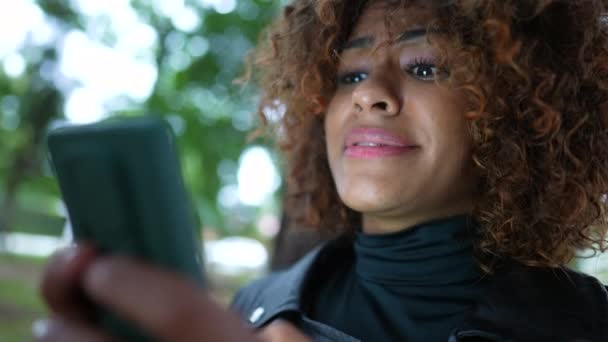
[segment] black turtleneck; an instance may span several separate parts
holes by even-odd
[[[337,266],[339,270],[322,286],[312,311],[312,318],[342,331],[363,341],[447,341],[450,332],[462,322],[466,310],[472,306],[481,290],[481,273],[473,258],[473,237],[469,230],[467,216],[457,216],[423,224],[394,233],[376,234],[357,233],[354,242],[354,259],[352,263]]]

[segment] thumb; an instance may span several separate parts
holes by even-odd
[[[277,319],[261,330],[257,335],[263,342],[282,342],[286,341],[293,342],[308,342],[312,341],[311,339],[300,331],[292,324],[286,321],[281,319]]]

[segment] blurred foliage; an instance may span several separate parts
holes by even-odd
[[[38,280],[40,276],[42,267],[45,260],[40,258],[26,257],[0,254],[0,340],[8,342],[13,342],[28,341],[32,340],[31,329],[32,324],[35,320],[43,317],[46,313],[42,300],[38,295]]]
[[[134,10],[140,22],[150,26],[155,32],[155,45],[142,56],[155,63],[157,77],[151,95],[141,100],[122,95],[112,100],[110,117],[149,115],[164,117],[171,125],[177,136],[185,179],[204,227],[212,227],[204,233],[212,238],[235,234],[244,235],[264,240],[254,225],[258,216],[273,209],[277,200],[273,198],[259,208],[239,204],[228,208],[220,207],[218,193],[222,187],[236,184],[239,158],[247,142],[247,135],[255,124],[256,98],[255,88],[237,86],[234,82],[243,72],[243,57],[256,41],[261,30],[277,11],[278,3],[271,0],[238,0],[233,11],[220,13],[200,0],[132,0],[128,3]],[[59,67],[63,45],[70,33],[81,32],[91,39],[112,48],[117,39],[111,20],[106,17],[93,17],[82,12],[77,0],[37,0],[36,4],[47,20],[53,23],[57,31],[50,44],[38,44],[29,36],[17,52],[26,62],[24,71],[18,75],[7,73],[0,50],[0,232],[22,232],[57,236],[61,234],[65,221],[58,187],[46,158],[45,137],[49,129],[66,121],[66,104],[71,91],[81,86],[78,81],[61,76]],[[0,341],[23,341],[31,339],[30,327],[34,319],[42,317],[45,313],[37,288],[44,259],[0,255]],[[167,6],[181,5],[194,10],[199,24],[192,30],[185,30],[159,8],[161,1]],[[226,304],[236,289],[253,276],[243,275],[246,279],[218,279],[214,290],[220,301]],[[96,68],[87,61],[78,61],[90,68]]]
[[[255,125],[254,116],[256,95],[253,89],[234,85],[233,81],[242,73],[242,59],[246,51],[254,45],[260,31],[276,12],[277,3],[267,0],[237,0],[235,10],[224,14],[202,6],[200,1],[186,1],[185,5],[196,10],[200,24],[193,32],[185,32],[176,28],[172,20],[158,12],[158,1],[132,0],[131,4],[141,21],[153,27],[157,36],[157,43],[153,53],[158,75],[152,95],[142,103],[126,98],[117,98],[116,102],[128,104],[113,112],[111,116],[155,115],[167,118],[177,133],[186,181],[204,225],[216,228],[218,235],[235,234],[255,236],[257,232],[251,228],[259,209],[242,206],[234,209],[237,213],[220,209],[217,199],[218,191],[228,183],[236,183],[236,167],[239,156],[246,143],[247,132]],[[63,226],[59,192],[46,161],[44,138],[49,127],[63,119],[67,88],[78,86],[67,81],[62,85],[48,76],[48,66],[57,66],[63,37],[71,30],[81,30],[87,33],[91,18],[79,12],[75,1],[51,0],[39,1],[36,5],[61,29],[53,45],[37,46],[28,40],[19,51],[27,63],[25,71],[17,77],[7,75],[0,67],[0,229],[59,235]],[[114,33],[103,18],[96,18],[98,38],[111,47]],[[198,51],[192,51],[192,43],[198,44]],[[228,166],[219,171],[220,165]]]

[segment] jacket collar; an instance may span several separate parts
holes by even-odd
[[[541,341],[548,330],[557,336],[587,336],[594,342],[596,336],[608,336],[608,293],[597,279],[565,268],[552,269],[528,267],[513,261],[508,261],[492,275],[487,278],[486,287],[477,305],[466,315],[464,325],[455,333],[480,332],[489,332],[504,336],[515,336],[517,341],[529,341],[528,337],[537,336]],[[305,304],[313,302],[309,296],[317,292],[315,288],[323,284],[318,279],[323,279],[338,264],[352,260],[352,236],[343,236],[321,244],[288,269],[274,273],[261,286],[254,307],[263,308],[263,315],[250,320],[254,327],[261,327],[280,314],[292,313],[298,315],[308,311]]]
[[[250,323],[256,328],[264,325],[273,319],[278,315],[287,312],[301,313],[303,311],[301,305],[302,301],[301,299],[304,292],[304,286],[311,272],[315,270],[314,264],[318,262],[319,256],[322,252],[327,251],[327,245],[331,242],[324,242],[312,250],[292,266],[284,270],[273,273],[262,285],[262,290],[258,294],[254,311],[251,312]]]

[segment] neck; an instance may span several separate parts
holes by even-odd
[[[426,222],[406,230],[402,230],[391,234],[370,234],[360,233],[356,234],[354,246],[355,252],[355,268],[358,275],[364,279],[374,282],[395,285],[402,284],[432,286],[442,286],[446,284],[469,284],[468,280],[476,279],[479,275],[479,270],[474,258],[473,250],[475,241],[475,224],[469,216],[461,215],[442,219]]]
[[[471,203],[465,203],[465,205],[432,211],[421,211],[404,215],[393,215],[371,214],[363,213],[362,218],[362,232],[369,234],[385,234],[405,230],[423,223],[459,215],[471,215],[473,206]]]

